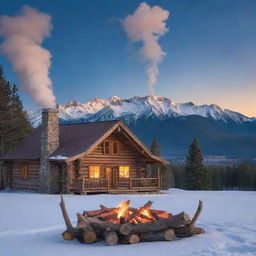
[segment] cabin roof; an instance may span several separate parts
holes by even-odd
[[[127,134],[143,151],[146,154],[152,159],[158,162],[161,162],[168,165],[168,162],[160,158],[155,156],[145,147],[143,143],[136,138],[136,136],[120,121],[116,120],[114,121],[107,121],[86,123],[63,125],[59,125],[59,131],[60,143],[57,149],[50,157],[51,161],[68,160],[74,160],[91,151],[98,145],[116,129],[120,126],[124,129]],[[41,130],[41,126],[30,133],[17,147],[0,157],[1,160],[40,160]]]

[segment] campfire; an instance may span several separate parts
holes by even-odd
[[[200,201],[197,209],[192,219],[184,212],[174,215],[168,212],[161,210],[152,209],[153,202],[149,201],[140,208],[134,208],[130,206],[130,200],[121,202],[117,207],[111,208],[101,205],[99,210],[85,211],[82,213],[77,213],[77,227],[73,227],[68,215],[62,195],[60,205],[67,229],[61,236],[66,240],[78,239],[82,243],[92,243],[97,241],[104,240],[109,245],[114,245],[119,243],[124,244],[134,244],[139,242],[162,241],[170,241],[176,238],[187,237],[197,234],[205,233],[202,228],[195,227],[195,224],[202,210],[202,201]]]

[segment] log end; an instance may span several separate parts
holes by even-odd
[[[140,242],[140,238],[137,234],[133,234],[129,236],[128,242],[131,244],[135,244]]]
[[[131,226],[130,228],[129,224],[125,224],[121,225],[120,229],[120,233],[124,235],[128,235],[131,231]]]
[[[62,235],[63,239],[69,241],[74,239],[74,234],[73,233],[69,231],[66,231],[62,233]]]
[[[112,231],[106,231],[103,235],[106,243],[109,245],[116,245],[118,242],[118,236],[116,232]]]
[[[174,229],[167,229],[165,232],[165,237],[166,241],[172,241],[173,240],[175,236]]]
[[[85,232],[83,235],[83,239],[84,243],[88,244],[93,243],[95,242],[97,238],[95,232],[89,231]]]

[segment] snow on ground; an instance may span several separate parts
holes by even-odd
[[[76,221],[76,212],[80,211],[98,209],[99,203],[109,206],[117,206],[120,201],[131,199],[131,206],[139,207],[149,200],[154,201],[154,208],[166,210],[175,214],[184,210],[192,217],[200,199],[204,201],[204,208],[196,226],[204,227],[207,233],[170,242],[161,242],[141,243],[133,245],[124,245],[108,246],[103,242],[87,245],[81,244],[77,241],[64,241],[61,236],[65,227],[59,206],[60,196],[34,193],[10,192],[0,192],[0,256],[72,256],[90,255],[105,256],[129,256],[133,255],[162,256],[197,255],[201,256],[216,255],[226,256],[247,255],[256,255],[256,192],[216,191],[187,191],[172,189],[159,195],[76,195],[64,195],[68,211],[73,221]]]

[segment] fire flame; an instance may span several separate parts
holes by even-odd
[[[144,215],[144,216],[151,217],[150,211],[147,209],[142,208],[140,211],[140,213]]]
[[[156,220],[159,218],[168,218],[170,214],[168,212],[157,210],[150,209],[152,202],[145,204],[143,207],[139,208],[133,208],[129,206],[130,202],[130,200],[126,200],[128,201],[123,201],[115,208],[111,208],[114,210],[111,210],[101,215],[101,220],[110,221],[108,222],[117,223],[128,223],[133,224],[144,223],[148,223]]]
[[[129,202],[131,201],[127,200],[129,201],[124,201],[120,203],[116,210],[116,211],[118,215],[117,216],[119,220],[120,218],[121,217],[125,217],[126,215],[126,213],[129,207]]]

